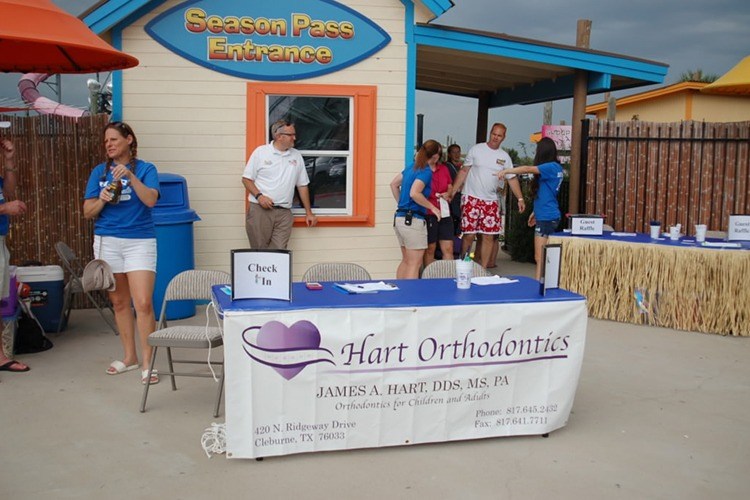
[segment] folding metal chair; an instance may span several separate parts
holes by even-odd
[[[452,278],[456,277],[456,265],[454,260],[439,260],[431,263],[424,269],[421,276],[423,279],[444,278]],[[492,274],[476,262],[473,262],[472,271],[474,277],[492,276]]]
[[[158,347],[166,347],[169,372],[158,371],[159,376],[169,375],[171,379],[172,390],[176,390],[175,376],[207,377],[214,378],[213,373],[175,372],[173,363],[202,364],[208,365],[208,361],[200,360],[178,360],[172,358],[172,348],[186,348],[210,350],[223,344],[223,336],[220,322],[218,327],[184,325],[168,327],[166,319],[167,302],[179,300],[212,300],[212,286],[229,283],[231,279],[230,274],[220,271],[188,270],[180,273],[169,282],[166,290],[156,331],[149,335],[147,343],[153,347],[148,373],[144,380],[150,381],[153,373]],[[224,384],[224,372],[223,361],[210,363],[221,367],[221,372],[215,406],[214,416],[218,418],[220,405]],[[144,386],[140,411],[144,413],[150,385],[147,381]]]
[[[83,267],[74,252],[68,245],[61,241],[55,243],[55,249],[61,260],[64,269],[69,275],[69,279],[64,288],[63,309],[58,326],[57,332],[59,333],[63,324],[67,323],[71,312],[74,293],[83,293],[96,308],[99,313],[116,335],[119,333],[114,318],[114,312],[109,301],[104,292],[100,291],[93,292],[86,292],[82,286]],[[110,311],[111,317],[105,313],[105,308]]]
[[[302,279],[304,282],[327,281],[368,280],[372,279],[368,271],[363,267],[357,264],[351,263],[320,263],[312,266],[305,272]]]

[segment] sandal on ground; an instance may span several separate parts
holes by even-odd
[[[137,369],[139,366],[138,364],[134,364],[127,367],[122,361],[116,360],[111,363],[106,371],[107,375],[116,375],[120,374]]]
[[[9,360],[0,366],[0,371],[16,372],[17,373],[30,371],[30,367],[26,366],[26,365],[15,360]]]
[[[159,383],[159,377],[156,369],[155,368],[152,372],[150,380],[150,385],[153,385]],[[145,385],[148,383],[148,374],[149,370],[142,370],[142,384]]]

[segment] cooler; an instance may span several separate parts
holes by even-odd
[[[30,288],[29,298],[32,313],[36,316],[45,332],[56,332],[63,311],[64,291],[64,275],[62,267],[55,265],[39,266],[18,267],[16,271],[16,277],[19,282],[27,284]],[[67,326],[63,323],[62,330]]]

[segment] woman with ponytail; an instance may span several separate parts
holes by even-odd
[[[441,219],[440,212],[428,199],[431,191],[432,169],[440,158],[441,146],[437,141],[428,140],[420,148],[413,163],[405,168],[402,172],[396,175],[390,184],[392,193],[398,205],[394,218],[394,229],[398,239],[402,254],[402,259],[397,269],[396,275],[397,279],[419,279],[419,272],[428,243],[426,216],[429,213],[435,215],[437,221]]]
[[[104,132],[104,143],[107,161],[95,167],[88,180],[83,208],[85,218],[94,219],[94,258],[106,260],[115,276],[115,290],[109,293],[124,352],[123,359],[112,362],[106,372],[110,376],[139,368],[135,337],[135,329],[137,325],[141,350],[141,383],[158,383],[158,376],[154,373],[150,381],[146,380],[151,356],[151,349],[146,339],[156,329],[152,297],[154,290],[156,267],[156,234],[151,211],[159,197],[159,183],[157,170],[154,165],[137,158],[137,139],[131,127],[123,122],[114,122],[107,125]],[[135,308],[135,317],[130,304]]]
[[[561,219],[561,213],[558,201],[558,195],[564,176],[563,168],[558,160],[556,145],[551,138],[544,137],[537,144],[534,165],[528,166],[521,166],[504,170],[499,174],[500,178],[510,174],[534,174],[534,181],[532,187],[532,194],[534,198],[533,210],[528,221],[528,226],[535,226],[534,249],[536,264],[536,271],[535,276],[538,281],[541,277],[543,249],[547,242],[549,235],[556,231]]]

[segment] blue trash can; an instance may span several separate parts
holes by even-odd
[[[194,269],[194,251],[193,222],[201,220],[195,211],[190,209],[186,179],[179,175],[159,172],[160,198],[152,212],[155,225],[157,242],[157,269],[153,301],[156,317],[158,321],[166,288],[171,279],[182,271]],[[170,303],[167,308],[166,319],[171,320],[195,316],[195,301],[179,301]]]

